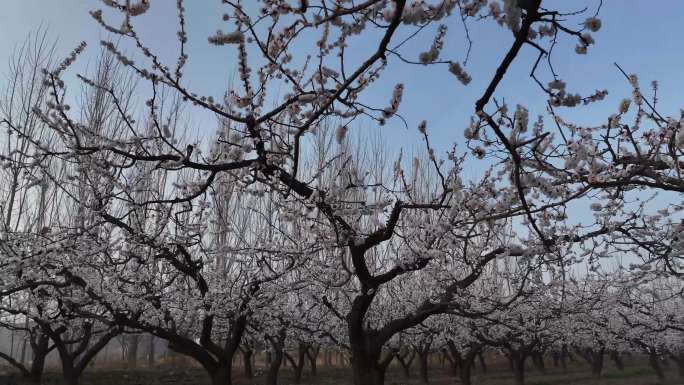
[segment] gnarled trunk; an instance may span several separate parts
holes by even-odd
[[[396,358],[402,367],[405,378],[409,379],[411,377],[410,372],[410,367],[415,357],[415,351],[407,351],[403,354],[400,352],[396,354]]]
[[[296,361],[291,355],[286,352],[283,353],[292,366],[294,374],[294,380],[295,384],[299,384],[301,381],[304,366],[306,359],[306,353],[307,347],[304,343],[300,342],[298,344],[297,357]]]
[[[283,349],[286,336],[286,328],[281,328],[276,336],[267,336],[267,339],[271,345],[272,351],[268,353],[268,361],[269,365],[267,373],[266,384],[269,385],[277,385],[278,381],[278,375],[282,362],[283,364],[284,353]]]
[[[311,375],[314,377],[318,376],[317,375],[317,361],[320,350],[320,345],[317,345],[313,346],[309,346],[309,347],[306,351],[307,356],[309,359],[311,371]]]

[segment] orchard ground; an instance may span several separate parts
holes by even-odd
[[[601,378],[592,378],[589,367],[580,363],[571,363],[565,375],[559,368],[551,367],[544,374],[530,367],[526,377],[526,385],[684,385],[684,379],[680,378],[671,364],[665,367],[666,380],[659,382],[652,368],[640,360],[621,371],[612,366],[607,366]],[[82,385],[202,385],[210,383],[204,371],[200,368],[166,364],[151,368],[128,369],[115,367],[109,368],[101,367],[87,371],[82,380]],[[351,368],[320,367],[315,378],[308,370],[304,375],[299,385],[351,385]],[[473,375],[473,385],[512,385],[514,381],[511,371],[498,364],[490,368],[484,373],[478,368]],[[424,384],[419,377],[418,368],[412,367],[411,378],[407,379],[399,366],[388,369],[386,384],[391,385],[403,385]],[[438,385],[456,385],[461,382],[446,369],[437,365],[429,370],[429,384]],[[240,368],[236,366],[233,384],[240,385],[265,384],[264,367],[256,367],[254,378],[246,378]],[[49,369],[42,384],[60,384],[61,376],[58,371]],[[289,367],[281,371],[279,384],[297,384]]]

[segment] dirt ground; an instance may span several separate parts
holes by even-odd
[[[552,368],[545,374],[529,371],[526,378],[526,385],[684,385],[684,379],[680,378],[672,368],[668,368],[665,382],[659,382],[651,369],[645,366],[633,366],[621,371],[608,367],[601,379],[592,379],[588,370],[582,367],[571,368],[566,375]],[[203,370],[192,368],[166,367],[164,368],[129,370],[121,369],[98,369],[87,372],[82,381],[82,385],[201,385],[209,384]],[[351,374],[348,369],[336,368],[320,368],[317,377],[312,377],[307,371],[300,385],[349,385]],[[496,368],[484,373],[476,371],[473,376],[473,385],[504,385],[513,384],[512,375],[504,369]],[[386,385],[417,385],[423,383],[417,378],[418,372],[414,367],[411,379],[406,379],[398,368],[393,368],[388,371]],[[429,385],[458,385],[459,381],[442,368],[432,368],[430,372]],[[234,385],[263,385],[265,380],[261,371],[257,369],[257,375],[251,379],[245,378],[241,372],[241,368],[235,368]],[[291,371],[287,368],[281,370],[280,385],[294,384]],[[59,380],[59,373],[47,373],[45,384],[57,384]]]

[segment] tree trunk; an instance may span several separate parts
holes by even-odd
[[[545,375],[546,371],[543,355],[542,354],[537,352],[532,355],[532,361],[534,366],[537,371]]]
[[[563,345],[563,346],[560,353],[560,363],[562,370],[562,374],[567,374],[567,357],[568,353],[567,346]]]
[[[650,353],[649,351],[649,363],[654,370],[656,374],[659,381],[664,381],[665,377],[664,373],[661,366],[659,358],[655,351],[651,351]]]
[[[31,364],[28,374],[24,377],[24,381],[29,384],[40,384],[42,381],[43,371],[44,373],[45,360],[48,353],[47,350],[47,342],[50,342],[46,339],[45,349],[41,352],[34,348],[34,358]]]
[[[421,347],[417,349],[419,366],[420,379],[422,383],[428,383],[429,381],[428,375],[429,365],[428,359],[429,357],[429,347],[425,348]]]
[[[409,351],[402,355],[400,352],[396,354],[397,361],[399,362],[402,367],[405,379],[409,379],[411,377],[410,372],[410,368],[413,361],[415,357],[415,351]]]
[[[278,381],[278,376],[279,370],[283,361],[283,357],[282,348],[278,351],[272,352],[269,354],[270,358],[269,367],[267,372],[266,383],[268,385],[277,385]]]
[[[515,385],[524,385],[525,381],[525,365],[526,355],[520,352],[512,350],[509,350],[509,356],[514,376],[514,381]]]
[[[285,353],[287,358],[292,365],[294,374],[294,380],[295,384],[301,383],[302,375],[306,357],[306,350],[307,348],[305,344],[300,342],[298,345],[297,358],[296,362],[292,357]]]
[[[65,357],[60,357],[62,362],[62,383],[65,385],[79,385],[79,380],[80,374],[74,368],[74,364],[73,360],[71,360]]]
[[[619,371],[623,371],[624,369],[624,363],[621,354],[614,350],[610,352],[610,357],[611,359],[614,363],[616,367]]]
[[[316,345],[315,347],[309,347],[306,352],[307,352],[307,357],[309,358],[311,370],[311,375],[314,377],[318,376],[317,375],[317,360],[320,350],[320,345]]]
[[[351,362],[353,377],[353,385],[383,385],[384,383],[386,369],[394,354],[390,354],[381,364],[382,346],[372,341],[366,333],[362,331],[354,330],[350,328],[350,331],[357,331],[357,333],[350,332]]]
[[[446,344],[447,348],[444,352],[445,356],[449,362],[451,367],[452,375],[455,377],[459,376],[459,368],[462,362],[461,354],[453,341],[449,340]]]
[[[231,362],[222,362],[213,370],[209,372],[210,377],[211,385],[231,385]]]
[[[137,365],[137,360],[139,340],[139,334],[132,334],[127,336],[127,368],[135,368]]]
[[[352,364],[353,378],[353,385],[384,385],[385,372],[385,368],[380,367],[377,363],[379,357],[371,357],[367,355],[363,357],[357,353],[353,358]]]
[[[328,349],[327,348],[324,352],[324,362],[326,367],[328,367],[328,368],[333,366],[332,357],[332,351],[331,351]]]
[[[253,372],[252,364],[253,350],[251,349],[243,349],[242,352],[244,367],[245,376],[250,379],[254,377]]]
[[[150,368],[154,367],[155,359],[155,338],[154,336],[150,334],[149,337],[148,353],[147,358],[147,364]]]
[[[602,373],[604,354],[604,349],[602,348],[597,351],[593,351],[591,352],[592,358],[592,375],[595,377],[600,377]]]
[[[268,358],[269,367],[267,372],[266,383],[268,385],[277,385],[278,381],[278,376],[280,368],[283,363],[284,353],[284,349],[283,351],[286,335],[286,328],[281,328],[278,332],[277,336],[266,336],[273,350],[268,352]]]
[[[684,378],[684,351],[681,352],[677,354],[672,354],[670,355],[672,360],[677,364],[678,373],[681,378]]]
[[[472,383],[471,376],[471,372],[472,364],[473,360],[469,360],[471,362],[467,362],[468,360],[463,360],[461,363],[460,367],[459,376],[461,383],[461,385],[471,385]]]
[[[602,374],[603,364],[605,350],[602,346],[599,350],[590,348],[584,349],[577,349],[577,353],[584,358],[591,367],[592,376],[595,378],[599,378]]]
[[[487,367],[485,361],[484,354],[481,350],[478,354],[478,359],[483,373],[487,373]]]

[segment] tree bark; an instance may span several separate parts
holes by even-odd
[[[603,364],[604,358],[605,348],[601,347],[598,349],[594,349],[590,348],[584,349],[577,349],[577,353],[584,358],[591,367],[592,376],[595,378],[599,378],[602,374]]]
[[[665,377],[664,373],[661,366],[659,358],[656,352],[654,351],[650,351],[649,354],[649,363],[650,365],[654,370],[659,381],[664,381]]]
[[[534,366],[537,371],[544,374],[546,373],[546,369],[544,361],[544,358],[542,353],[537,352],[533,354],[532,355],[532,362]]]
[[[137,367],[137,360],[139,341],[139,334],[132,334],[127,336],[127,368],[133,368]]]
[[[670,354],[671,359],[676,363],[678,371],[679,376],[684,379],[684,351],[683,351],[676,354]]]
[[[483,373],[487,373],[487,368],[484,356],[484,352],[482,352],[481,349],[477,355]]]
[[[307,346],[303,343],[299,341],[297,352],[297,359],[295,360],[291,355],[286,352],[283,353],[287,359],[291,364],[293,369],[294,375],[294,380],[295,384],[301,383],[302,375],[304,366],[306,359],[306,354]]]
[[[418,357],[419,367],[420,379],[422,383],[428,383],[429,381],[428,375],[429,367],[429,361],[428,361],[430,350],[430,344],[425,344],[425,345],[417,347],[416,350]]]
[[[461,385],[470,385],[472,384],[471,373],[472,364],[473,360],[470,360],[470,362],[466,362],[469,360],[463,360],[461,363],[460,367],[459,376],[461,383]]]
[[[562,370],[562,374],[567,374],[567,362],[568,350],[566,345],[563,345],[563,346],[560,353],[560,363]]]
[[[149,340],[147,360],[147,364],[150,368],[154,367],[155,359],[155,339],[154,335],[149,334]]]
[[[269,359],[268,361],[269,365],[266,378],[266,385],[277,385],[278,381],[278,375],[284,356],[283,351],[286,334],[286,328],[281,328],[276,336],[267,336],[267,339],[271,345],[272,349],[268,354]]]
[[[614,363],[616,367],[619,371],[624,371],[624,363],[621,354],[614,350],[610,352],[610,357],[611,359]]]
[[[232,369],[231,366],[231,362],[225,361],[219,363],[213,370],[209,371],[210,379],[212,385],[227,385],[231,384],[231,373]]]
[[[525,353],[509,349],[509,357],[514,376],[514,381],[515,385],[525,385],[525,361],[527,357]]]
[[[377,364],[379,356],[365,355],[365,357],[360,354],[355,354],[352,365],[353,375],[353,381],[354,385],[383,385],[385,377],[385,369]]]
[[[415,357],[415,351],[411,350],[407,351],[403,354],[400,352],[396,353],[396,358],[402,367],[405,379],[409,379],[411,377],[410,370],[411,365]]]
[[[320,345],[316,344],[318,345],[313,346],[309,346],[307,350],[306,351],[307,357],[309,358],[311,370],[311,375],[314,377],[318,376],[317,375],[317,360],[320,350]]]
[[[242,349],[242,353],[244,368],[245,376],[250,379],[254,377],[252,365],[253,350],[250,348],[244,348],[246,349]]]

